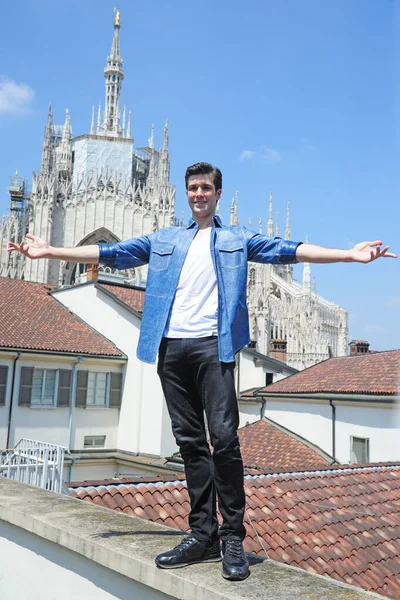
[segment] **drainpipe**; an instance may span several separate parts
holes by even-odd
[[[70,452],[71,441],[72,433],[72,417],[73,407],[74,395],[74,391],[76,387],[76,366],[83,360],[82,356],[78,356],[77,361],[73,364],[72,368],[72,372],[70,392],[69,413],[69,420],[68,443],[68,452]]]
[[[72,457],[71,462],[69,468],[69,470],[68,481],[71,482],[72,476],[72,468],[76,461]]]
[[[332,400],[330,398],[329,403],[332,409],[332,457],[336,460],[335,454],[336,448],[335,432],[336,428],[336,406],[334,405]]]
[[[261,398],[262,404],[260,414],[260,420],[264,420],[263,419],[265,415],[266,399],[265,397],[264,397]]]
[[[237,398],[239,402],[240,394],[240,375],[241,351],[239,351],[237,355],[237,376],[236,380],[237,388]]]
[[[10,402],[8,420],[7,436],[6,443],[6,450],[8,450],[9,446],[11,427],[12,415],[13,403],[14,389],[15,385],[16,363],[17,361],[20,357],[22,353],[17,351],[17,355],[14,361],[13,365],[13,369],[11,389]]]

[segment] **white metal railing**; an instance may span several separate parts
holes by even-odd
[[[64,455],[67,450],[65,447],[43,442],[22,438],[14,448],[8,450],[5,456],[0,457],[0,476],[12,479],[59,493],[64,493],[66,489],[63,480]]]

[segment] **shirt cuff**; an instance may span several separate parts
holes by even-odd
[[[297,263],[296,257],[296,253],[297,247],[304,242],[297,242],[286,240],[282,240],[282,242],[279,254],[279,260],[280,264],[290,264]]]

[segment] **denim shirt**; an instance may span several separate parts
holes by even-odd
[[[237,351],[250,342],[249,321],[246,300],[247,274],[247,261],[264,263],[285,264],[296,263],[295,252],[299,243],[282,239],[278,237],[272,238],[248,230],[241,226],[224,226],[218,216],[214,216],[211,235],[211,254],[216,274],[218,291],[218,337],[219,359],[223,362],[233,362]],[[110,267],[123,270],[149,264],[144,307],[137,353],[137,357],[144,362],[155,363],[159,347],[172,304],[180,275],[189,247],[198,229],[197,224],[192,218],[187,227],[171,227],[162,229],[155,233],[112,244],[99,244],[100,257],[98,261]]]

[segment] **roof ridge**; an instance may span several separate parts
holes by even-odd
[[[245,479],[250,479],[280,477],[298,476],[327,474],[340,473],[356,472],[365,471],[373,471],[395,469],[400,469],[400,463],[395,464],[374,466],[357,467],[345,466],[344,468],[326,469],[318,469],[310,471],[302,471],[286,472],[263,474],[245,475]]]

